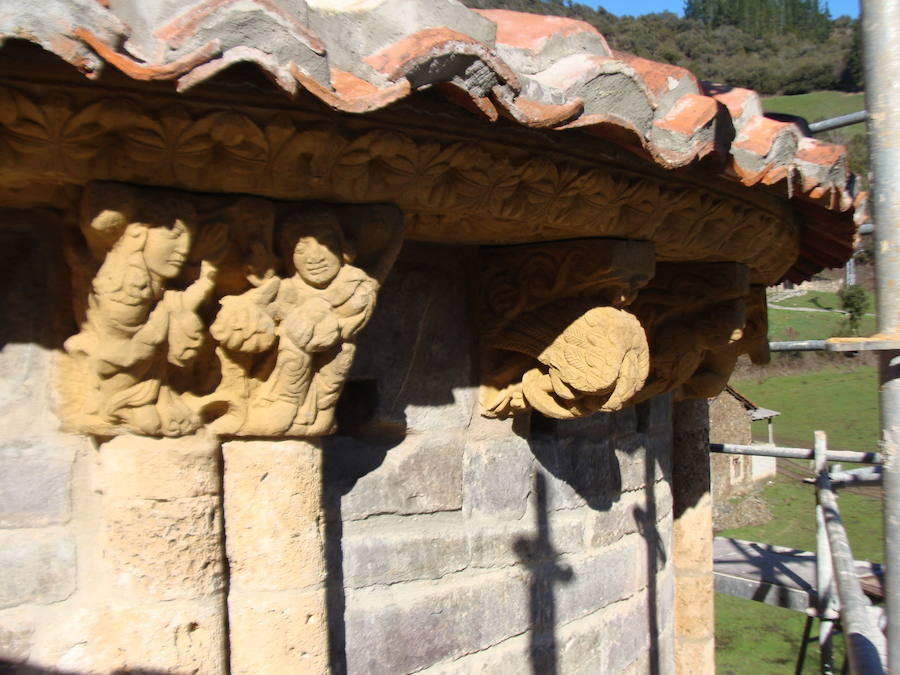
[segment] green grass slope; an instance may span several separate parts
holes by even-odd
[[[876,368],[872,366],[859,366],[848,369],[836,367],[808,373],[767,378],[761,381],[741,380],[733,382],[734,387],[758,405],[782,412],[774,421],[775,442],[781,445],[799,447],[811,447],[814,430],[821,429],[827,433],[829,448],[868,451],[877,451],[879,432],[878,383]],[[754,436],[759,440],[766,440],[765,422],[754,424]]]
[[[770,97],[763,99],[763,106],[766,111],[802,116],[810,122],[822,120],[859,111],[865,109],[864,94],[860,93],[848,93],[836,91],[817,91],[806,94]],[[860,123],[844,128],[849,135],[865,134],[865,123]]]

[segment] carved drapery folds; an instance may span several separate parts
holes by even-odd
[[[648,374],[649,354],[645,334],[638,320],[624,308],[632,302],[639,288],[652,277],[654,265],[653,246],[646,242],[603,240],[575,240],[486,250],[483,275],[484,303],[482,318],[483,353],[481,399],[483,415],[501,418],[533,408],[548,416],[563,419],[621,409],[642,386]]]
[[[767,321],[765,287],[750,284],[750,271],[739,263],[660,263],[654,267],[653,247],[645,242],[599,239],[488,249],[482,280],[484,297],[482,321],[483,355],[481,398],[483,416],[505,417],[532,409],[554,418],[564,419],[617,410],[670,391],[678,398],[714,397],[723,390],[739,356],[747,353],[755,364],[768,362]]]
[[[66,342],[64,418],[76,429],[106,435],[125,432],[173,436],[189,434],[206,425],[219,434],[265,436],[318,436],[332,431],[335,405],[353,358],[355,338],[371,316],[380,284],[390,269],[402,241],[402,216],[396,208],[382,205],[352,206],[277,203],[254,197],[214,197],[96,182],[85,189],[80,223],[86,245],[72,248],[75,297],[88,299],[75,310],[82,322],[80,332]]]

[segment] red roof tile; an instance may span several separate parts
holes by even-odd
[[[845,149],[804,137],[798,126],[765,118],[758,95],[749,90],[700,82],[685,69],[610,50],[605,38],[593,27],[581,21],[502,10],[470,10],[448,0],[213,0],[187,1],[176,16],[166,15],[164,3],[147,0],[26,0],[0,12],[0,38],[19,38],[38,43],[92,77],[106,62],[136,80],[175,80],[182,92],[237,62],[253,62],[289,95],[302,88],[337,110],[362,114],[387,106],[421,88],[432,87],[454,102],[493,122],[502,115],[527,127],[591,131],[643,153],[647,159],[667,168],[681,167],[715,154],[727,161],[706,163],[704,168],[741,183],[782,186],[786,198],[806,201],[813,207],[841,211],[864,208],[848,174]]]

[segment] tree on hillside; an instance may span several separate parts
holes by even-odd
[[[574,0],[461,0],[469,7],[480,9],[495,8],[574,18],[590,23],[604,35],[612,49],[630,52],[642,57],[686,67],[701,79],[754,89],[761,94],[796,94],[821,89],[841,88],[843,74],[852,60],[848,55],[853,35],[852,21],[844,17],[831,21],[821,0],[687,0],[685,4],[686,18],[681,18],[671,12],[618,17],[602,9],[594,9]],[[785,32],[791,33],[789,40],[784,38]]]
[[[847,319],[851,333],[854,335],[859,335],[859,328],[861,320],[865,313],[869,301],[866,292],[862,286],[858,285],[849,285],[839,290],[838,295],[841,301],[842,308],[847,314]]]

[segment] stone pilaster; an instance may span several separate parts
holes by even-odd
[[[328,635],[326,622],[321,504],[321,451],[317,441],[232,441],[224,444],[225,472],[225,512],[227,553],[230,566],[230,584],[228,600],[231,641],[231,674],[238,675],[266,673],[322,673],[328,670]]]
[[[675,569],[675,602],[674,615],[676,671],[679,675],[711,675],[715,672],[714,649],[714,585],[712,563],[712,506],[708,447],[709,439],[708,402],[704,399],[684,401],[675,405],[673,420],[673,508],[674,513],[673,554]]]

